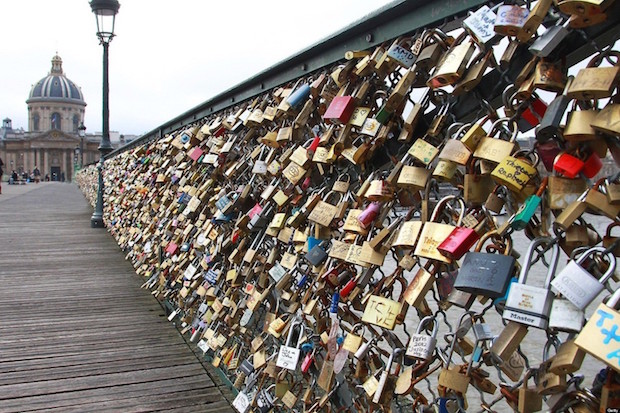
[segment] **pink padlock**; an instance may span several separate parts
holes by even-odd
[[[362,228],[367,229],[372,224],[379,214],[381,207],[381,202],[371,202],[368,206],[357,218],[358,222]]]

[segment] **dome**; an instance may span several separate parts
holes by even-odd
[[[81,103],[85,105],[84,99],[81,91],[79,87],[65,76],[62,67],[62,59],[56,54],[52,59],[52,68],[50,72],[47,76],[36,83],[31,89],[27,103],[43,100],[66,101],[72,103]]]

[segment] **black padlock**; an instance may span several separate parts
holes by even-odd
[[[560,123],[571,100],[565,95],[575,76],[569,76],[563,94],[557,96],[549,105],[540,123],[535,130],[535,135],[538,142],[543,143],[561,135]]]
[[[509,254],[512,249],[510,238],[505,239],[505,249],[504,254],[500,253],[490,253],[480,252],[484,243],[497,235],[497,231],[491,231],[483,235],[476,246],[475,252],[468,252],[465,257],[454,284],[454,288],[473,294],[493,298],[498,298],[505,294],[513,274],[516,260]]]
[[[327,252],[324,250],[323,245],[325,241],[324,241],[314,246],[305,256],[305,258],[312,266],[319,266],[324,262],[327,257]]]

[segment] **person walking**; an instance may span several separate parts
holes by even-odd
[[[33,171],[34,179],[34,180],[37,185],[40,181],[41,172],[40,171],[37,166],[35,166]]]

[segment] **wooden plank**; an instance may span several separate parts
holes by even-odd
[[[207,373],[206,368],[169,321],[162,305],[147,291],[139,288],[146,278],[136,276],[134,269],[114,240],[105,230],[90,228],[90,208],[75,186],[58,183],[44,183],[21,195],[0,199],[0,245],[4,246],[0,259],[0,313],[4,316],[0,328],[0,412],[55,411],[69,412],[74,411],[231,411],[229,402]]]
[[[96,403],[108,400],[117,400],[148,395],[153,394],[153,389],[157,389],[160,394],[167,394],[189,390],[198,389],[206,389],[211,388],[205,384],[203,378],[199,376],[185,378],[181,381],[177,379],[170,379],[160,380],[152,382],[102,388],[56,393],[38,396],[34,396],[17,399],[0,400],[0,412],[13,411],[20,409],[23,411],[34,410],[43,410],[55,407],[64,407],[78,405],[84,403]]]
[[[176,408],[190,406],[203,406],[202,411],[233,412],[233,411],[226,401],[222,401],[221,396],[216,392],[208,392],[201,389],[191,390],[165,395],[159,394],[153,394],[145,396],[126,399],[115,400],[93,403],[89,403],[68,407],[45,409],[45,412],[52,413],[81,413],[86,411],[109,412],[114,412],[135,413],[160,411],[166,409]],[[208,408],[207,404],[211,404],[211,409]]]

